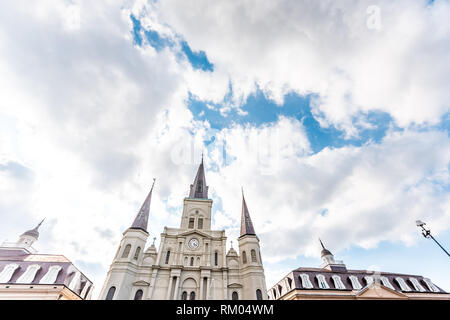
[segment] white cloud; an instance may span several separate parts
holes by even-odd
[[[301,94],[314,93],[320,94],[315,104],[315,112],[326,119],[322,122],[344,128],[353,136],[352,117],[371,111],[383,111],[389,113],[400,127],[407,127],[412,124],[438,123],[450,104],[450,67],[447,61],[450,54],[449,24],[450,4],[446,1],[436,1],[430,6],[426,0],[406,0],[393,2],[388,0],[366,1],[300,1],[284,0],[267,2],[255,1],[198,1],[193,5],[187,1],[169,0],[156,3],[159,21],[168,25],[185,38],[195,50],[204,50],[215,66],[217,74],[224,73],[230,78],[238,104],[256,89],[255,84],[262,88],[267,96],[281,103],[286,92],[292,90]],[[367,8],[377,6],[380,10],[380,29],[366,27],[373,18],[373,11],[367,12]]]

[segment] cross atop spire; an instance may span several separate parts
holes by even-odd
[[[242,207],[241,224],[241,228],[240,235],[241,237],[245,235],[256,235],[250,215],[247,207],[244,195],[243,188],[242,189]]]
[[[203,161],[203,152],[202,154],[202,158],[201,163],[199,167],[193,184],[191,184],[189,198],[204,199],[208,199],[208,187],[206,184],[206,180]]]
[[[147,232],[148,220],[152,194],[156,179],[153,179],[153,183],[150,191],[141,208],[133,222],[131,229],[140,229],[146,232]]]

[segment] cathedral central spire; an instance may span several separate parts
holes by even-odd
[[[194,182],[190,187],[190,191],[189,198],[204,199],[208,199],[208,186],[206,185],[206,181],[204,168],[203,159],[203,154],[202,156],[202,160],[197,172]]]
[[[256,235],[250,215],[247,207],[243,191],[243,188],[242,191],[242,207],[241,226],[240,235],[241,237],[245,235]]]
[[[147,232],[148,220],[151,201],[152,193],[156,179],[153,179],[153,183],[150,191],[142,206],[135,219],[131,227],[131,229],[140,229],[146,232]]]

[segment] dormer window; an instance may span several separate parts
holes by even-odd
[[[362,286],[359,281],[357,277],[353,275],[352,275],[350,276],[349,277],[349,278],[352,284],[353,289],[358,290],[362,289]]]
[[[416,291],[424,292],[426,291],[416,278],[410,277],[409,279],[413,285]]]
[[[404,279],[400,277],[396,277],[395,279],[399,285],[402,291],[412,291],[411,289],[406,283]]]
[[[429,289],[430,291],[435,292],[440,292],[439,288],[431,282],[431,280],[427,278],[423,278],[423,280]]]
[[[312,289],[313,287],[312,283],[311,282],[308,274],[301,274],[300,276],[303,288],[308,289]]]
[[[340,277],[341,276],[336,275],[333,275],[332,278],[334,282],[335,288],[340,290],[344,290],[346,289]]]
[[[364,278],[366,282],[367,287],[368,286],[370,285],[374,282],[374,278],[371,276],[365,276]]]
[[[395,289],[392,285],[387,277],[383,276],[381,277],[380,278],[380,279],[383,285],[393,290],[395,290]]]
[[[319,287],[319,288],[324,289],[329,289],[329,286],[324,276],[320,274],[319,273],[316,277],[318,281]]]

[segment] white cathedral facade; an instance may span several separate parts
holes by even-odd
[[[153,244],[144,251],[149,235],[147,228],[153,186],[131,226],[124,233],[118,249],[106,277],[99,299],[106,300],[144,300],[264,300],[268,299],[259,242],[251,220],[244,196],[242,200],[242,211],[240,237],[238,238],[239,254],[233,247],[227,252],[225,230],[211,230],[211,212],[213,201],[208,198],[208,187],[206,183],[203,161],[202,160],[193,183],[190,187],[189,197],[185,198],[179,228],[165,227],[162,233],[159,249]]]

